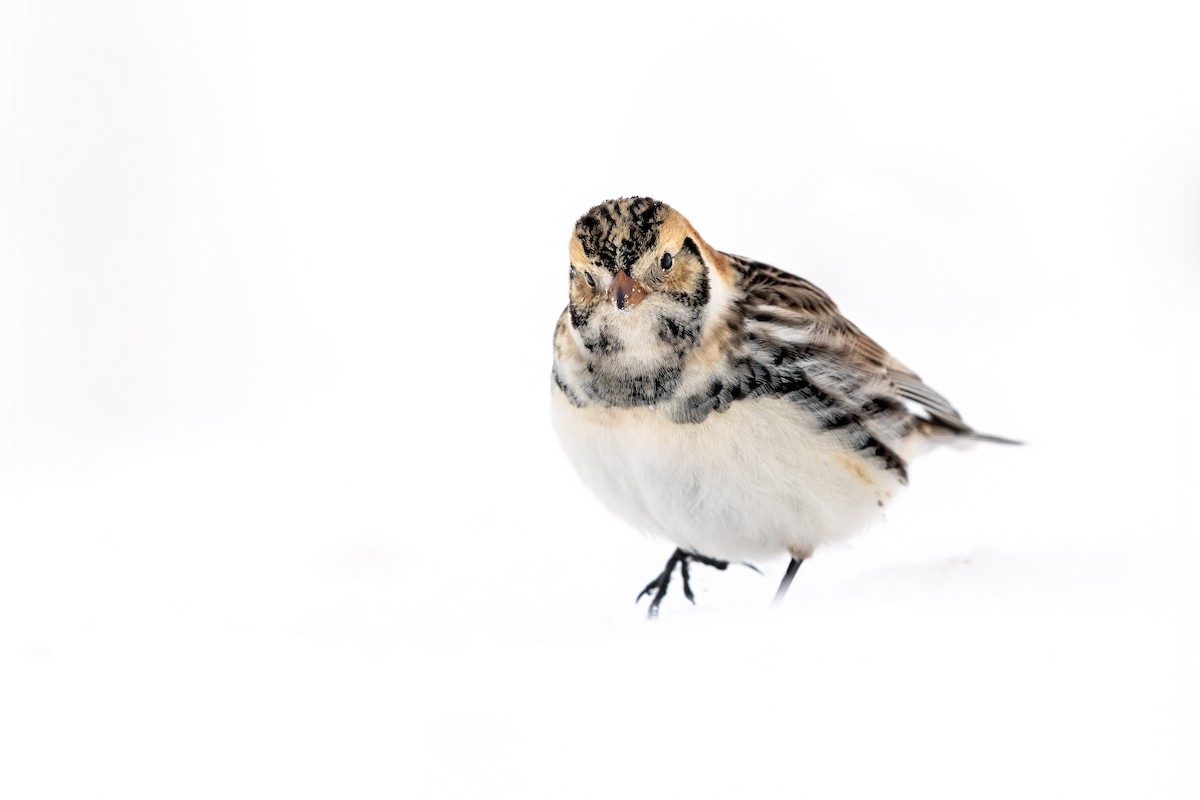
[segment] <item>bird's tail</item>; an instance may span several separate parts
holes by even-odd
[[[1025,445],[1023,441],[978,432],[956,419],[950,419],[942,417],[935,417],[934,419],[922,419],[924,433],[931,438],[940,439],[963,439],[971,441],[979,441],[1010,445]]]
[[[971,431],[958,434],[958,436],[972,440],[988,442],[1000,444],[1022,446],[1026,444],[1025,442],[1013,439],[987,434],[977,432]]]

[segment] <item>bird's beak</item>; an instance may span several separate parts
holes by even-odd
[[[626,270],[619,270],[609,286],[608,297],[618,310],[623,311],[640,303],[645,298],[646,293],[642,285],[631,277]]]

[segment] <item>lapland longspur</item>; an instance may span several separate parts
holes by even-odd
[[[868,526],[907,479],[908,462],[925,444],[961,437],[1009,441],[975,433],[944,398],[846,319],[826,294],[806,280],[766,264],[712,249],[681,214],[659,201],[635,197],[601,203],[579,218],[570,240],[569,303],[558,320],[554,337],[552,418],[567,455],[583,479],[608,508],[637,527],[666,537],[678,546],[662,571],[637,597],[653,594],[648,615],[655,617],[677,566],[686,598],[695,602],[689,580],[689,562],[719,567],[787,554],[791,559],[775,597],[783,598],[800,564],[821,544],[842,539]]]

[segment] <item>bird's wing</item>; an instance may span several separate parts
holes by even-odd
[[[829,296],[811,282],[761,262],[730,256],[732,266],[738,271],[744,296],[742,303],[746,327],[779,368],[800,371],[838,403],[864,419],[866,426],[892,438],[905,435],[916,428],[970,436],[974,432],[946,399],[843,316]],[[773,350],[783,344],[783,360]]]

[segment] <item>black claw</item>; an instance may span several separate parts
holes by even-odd
[[[685,598],[694,604],[696,599],[690,585],[689,561],[696,561],[723,571],[730,563],[698,554],[676,549],[668,561],[663,571],[640,592],[635,601],[639,602],[642,597],[654,592],[648,611],[648,619],[657,618],[660,604],[665,597],[675,566],[679,564]]]
[[[682,551],[677,550],[668,561],[663,571],[644,587],[635,600],[635,603],[640,602],[641,598],[656,590],[655,596],[651,604],[651,615],[657,615],[657,605],[665,594],[666,589],[669,584],[674,567],[680,559]]]
[[[659,611],[659,607],[666,594],[669,581],[664,581],[660,586],[650,604],[648,611],[648,619],[653,619],[658,617]]]

